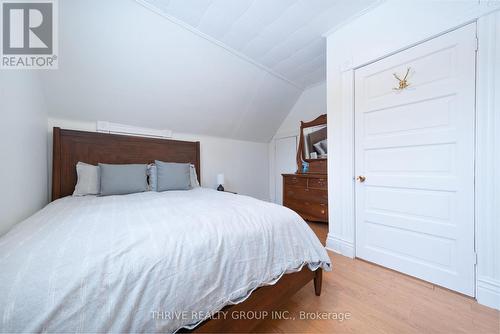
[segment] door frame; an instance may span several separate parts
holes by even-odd
[[[464,295],[475,297],[476,293],[477,263],[476,236],[476,189],[475,176],[477,171],[476,167],[477,145],[477,85],[478,37],[478,28],[476,23],[470,23],[436,36],[387,56],[381,58],[374,62],[360,66],[354,68],[352,72],[354,77],[353,82],[354,89],[353,100],[353,168],[352,175],[353,173],[354,213],[354,241],[353,245],[354,251],[354,257],[358,257],[357,251],[358,231],[359,225],[357,207],[356,203],[360,204],[357,198],[359,189],[356,179],[357,175],[356,170],[357,156],[357,131],[356,127],[357,115],[357,110],[356,99],[357,95],[356,86],[356,71],[360,70],[384,60],[398,55],[418,46],[422,46],[436,39],[458,31],[462,29],[467,29],[467,38],[473,34],[475,41],[475,49],[466,52],[475,51],[473,63],[474,77],[473,87],[470,87],[474,94],[472,98],[474,102],[472,115],[474,125],[466,131],[467,137],[471,136],[473,141],[472,144],[473,148],[472,155],[467,157],[467,162],[472,162],[472,166],[474,173],[468,181],[472,181],[472,203],[466,201],[472,205],[472,216],[470,217],[472,221],[472,228],[467,225],[467,231],[472,231],[473,235],[472,240],[468,240],[467,247],[472,243],[472,249],[467,248],[467,252],[470,252],[474,259],[472,271],[469,266],[467,270],[467,276],[472,274],[472,295],[466,294]],[[468,39],[465,43],[469,43],[473,39]],[[470,290],[471,285],[468,285],[468,290]],[[359,169],[357,173],[362,173]],[[470,224],[469,219],[466,223]],[[469,257],[468,261],[472,260]],[[467,281],[470,282],[468,277]],[[434,283],[431,284],[439,285]]]
[[[500,24],[500,7],[489,7],[485,4],[476,6],[477,12],[470,12],[463,17],[444,22],[438,26],[424,29],[425,36],[434,37],[472,23],[477,25],[477,34],[479,42],[476,77],[476,159],[475,180],[476,191],[475,240],[477,253],[476,278],[476,297],[479,303],[500,310],[500,279],[497,262],[500,246],[494,237],[500,229],[497,222],[500,215],[500,208],[494,204],[500,200],[500,161],[498,150],[500,146],[500,118],[496,112],[500,102],[500,67],[496,60],[500,55],[500,34],[498,28]],[[328,55],[327,79],[328,132],[330,150],[334,158],[328,160],[329,180],[329,232],[327,240],[327,249],[349,257],[354,257],[354,186],[353,182],[354,158],[353,146],[354,114],[354,69],[375,61],[383,54],[387,56],[420,43],[410,44],[419,41],[418,37],[405,44],[399,40],[381,46],[372,59],[350,53],[348,49],[335,55]],[[331,32],[328,36],[328,44],[333,43],[346,44],[342,37],[346,34],[339,31],[340,41],[336,40],[336,32]],[[350,43],[365,43],[366,39],[361,36],[353,36]],[[380,33],[386,32],[389,26],[385,25],[380,29]],[[376,44],[368,42],[368,46]]]
[[[299,131],[288,131],[290,132],[285,132],[276,136],[272,140],[272,146],[271,150],[272,155],[270,173],[270,181],[271,179],[270,189],[272,186],[272,202],[277,204],[277,182],[282,182],[282,179],[276,179],[277,159],[276,160],[277,154],[277,141],[283,139],[295,137],[296,141],[296,147],[298,147],[298,141]]]
[[[336,158],[342,160],[342,165],[335,165],[343,180],[336,180],[332,178],[333,183],[328,186],[340,187],[343,195],[341,200],[337,195],[337,200],[334,204],[338,215],[342,218],[342,236],[338,236],[329,231],[327,243],[327,248],[333,251],[352,258],[356,258],[356,211],[355,198],[356,194],[355,187],[355,91],[355,71],[373,63],[448,33],[459,29],[471,24],[475,25],[476,33],[478,39],[478,27],[477,20],[473,20],[454,28],[411,45],[368,62],[355,66],[348,64],[341,71],[342,110],[345,115],[337,126],[343,128],[342,133],[337,136],[329,134],[329,138],[340,140],[343,146],[341,156]],[[475,96],[476,104],[474,114],[475,119],[474,132],[475,141],[474,154],[475,163],[474,180],[478,179],[479,163],[477,156],[480,144],[485,145],[477,140],[478,133],[484,129],[486,121],[491,116],[487,114],[486,108],[478,113],[478,68],[481,60],[476,52],[476,87]],[[478,191],[485,191],[485,189],[478,189],[477,181],[474,181],[474,241],[474,252],[476,252],[477,244],[477,215]],[[478,267],[477,260],[474,269],[474,296],[477,296]],[[330,217],[331,221],[339,221],[337,219]],[[330,117],[331,122],[337,121]],[[482,124],[481,129],[478,124]]]

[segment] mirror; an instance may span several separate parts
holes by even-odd
[[[306,161],[308,160],[321,159],[327,159],[328,150],[327,147],[327,128],[326,124],[322,125],[319,125],[308,127],[302,129],[303,145],[304,148],[303,153],[303,157]]]
[[[296,161],[297,159],[297,173],[316,173],[327,174],[327,160],[328,156],[327,139],[327,115],[324,114],[309,122],[301,122],[299,148],[298,146]]]

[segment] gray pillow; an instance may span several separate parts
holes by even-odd
[[[157,172],[157,191],[160,192],[170,190],[187,190],[191,188],[190,171],[190,163],[170,163],[158,161],[155,161]]]
[[[322,147],[321,148],[321,143],[319,142],[313,145],[316,151],[319,155],[325,155],[326,153]]]
[[[321,141],[320,140],[320,144],[323,149],[327,155],[328,152],[327,145],[327,139],[325,139]]]
[[[147,180],[147,164],[125,164],[121,165],[105,164],[99,163],[100,181],[100,196],[117,195],[122,195],[147,191],[148,187]]]

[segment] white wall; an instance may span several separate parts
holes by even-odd
[[[133,0],[59,0],[60,42],[59,70],[42,72],[49,115],[55,118],[91,121],[98,119],[153,128],[157,127],[183,133],[191,133],[268,143],[299,96],[302,90],[215,44],[151,11]]]
[[[27,71],[5,70],[0,73],[0,113],[2,117],[0,133],[0,154],[1,158],[0,169],[0,235],[4,233],[15,224],[26,218],[44,206],[48,202],[47,189],[47,148],[45,144],[47,136],[46,128],[47,120],[47,115],[39,81],[34,73]]]
[[[276,186],[276,182],[281,182],[282,180],[276,180],[275,165],[276,161],[275,156],[275,139],[292,136],[296,137],[299,135],[300,123],[302,121],[310,121],[327,112],[326,97],[326,81],[317,85],[310,87],[303,92],[295,104],[291,109],[288,115],[280,126],[273,138],[269,144],[269,159],[270,163],[269,180],[269,190],[271,198],[271,201],[276,202],[276,196],[275,192]]]
[[[269,190],[268,183],[269,175],[268,144],[199,135],[180,133],[173,132],[173,139],[193,141],[200,141],[201,171],[201,182],[204,187],[216,188],[216,175],[223,172],[225,176],[225,189],[254,197],[263,200],[269,201]],[[66,129],[89,131],[96,131],[96,122],[68,120],[49,118],[48,125],[49,138],[48,142],[49,152],[49,160],[51,163],[52,157],[52,131],[53,127],[60,127]]]
[[[331,153],[329,161],[329,235],[327,244],[329,248],[349,256],[354,256],[354,235],[355,223],[354,219],[353,148],[353,77],[354,69],[470,22],[500,7],[500,1],[444,1],[388,0],[374,9],[336,31],[332,32],[327,38],[327,71],[328,139]],[[498,255],[498,235],[494,237],[489,236],[486,242],[480,235],[476,235],[477,240],[486,244],[477,245],[478,256],[478,301],[496,307],[500,307],[500,263]],[[498,232],[498,227],[491,226],[498,223],[498,213],[490,210],[489,219],[477,220],[479,231]],[[482,287],[480,283],[482,272],[484,285],[489,289],[490,300],[481,297],[487,294],[479,291]],[[484,197],[490,207],[498,207],[498,197]],[[498,156],[498,147],[490,145],[486,150],[489,156]],[[485,84],[490,92],[495,92],[494,80],[490,78]],[[495,179],[494,173],[498,173],[498,164],[496,170],[491,170],[490,179]],[[483,117],[480,110],[478,108],[478,117]],[[492,103],[484,103],[493,109]],[[480,52],[483,41],[479,40]],[[489,31],[494,31],[496,26],[492,26]],[[483,81],[480,72],[478,80]],[[495,304],[490,301],[497,297]],[[497,97],[499,90],[496,86]],[[492,102],[496,99],[489,97]],[[500,58],[497,54],[496,61]]]
[[[300,96],[296,103],[294,104],[289,113],[279,128],[274,136],[274,138],[278,137],[282,135],[287,135],[293,133],[299,133],[300,121],[310,121],[323,114],[326,114],[327,110],[326,97],[326,82],[323,82],[306,89]]]

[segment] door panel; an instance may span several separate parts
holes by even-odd
[[[377,110],[366,114],[364,118],[364,125],[366,130],[366,136],[375,136],[385,134],[394,134],[400,132],[406,133],[410,131],[416,133],[434,128],[434,130],[439,130],[450,126],[452,109],[450,104],[453,100],[453,96],[446,96],[433,99],[395,107],[387,109]],[[397,123],[393,122],[395,118],[399,121]]]
[[[356,70],[355,75],[355,174],[366,176],[366,182],[356,182],[356,256],[472,296],[474,292],[474,128],[475,74],[475,25],[472,24]],[[392,73],[402,78],[409,68],[408,87],[402,90],[394,90],[399,85]]]
[[[275,196],[277,204],[283,204],[283,179],[282,174],[287,173],[294,173],[297,168],[296,164],[297,144],[297,136],[292,136],[290,137],[280,138],[275,140],[275,154],[276,158],[275,175]]]

